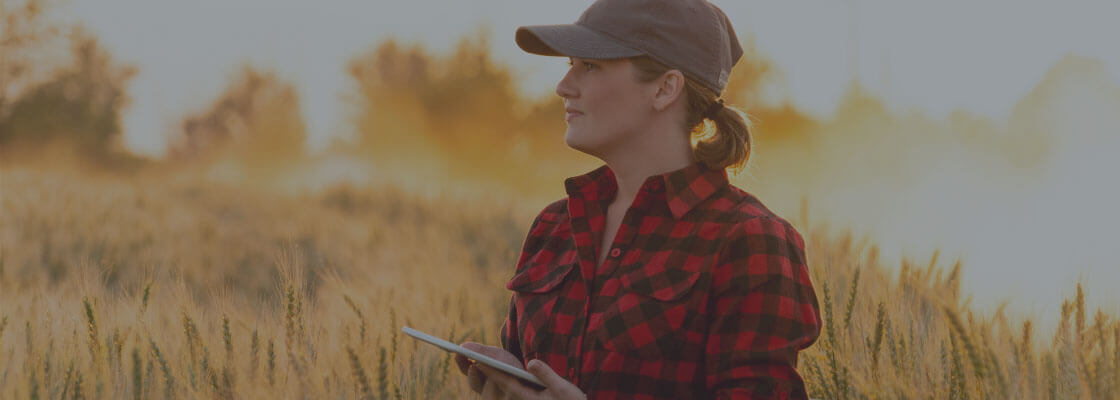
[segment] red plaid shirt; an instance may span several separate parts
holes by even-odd
[[[545,207],[532,224],[508,288],[514,292],[501,337],[503,347],[525,362],[534,358],[544,361],[594,399],[629,398],[654,399],[719,398],[807,398],[804,382],[796,370],[798,352],[815,342],[821,327],[818,304],[806,266],[802,236],[785,220],[773,214],[755,197],[728,183],[726,169],[712,170],[695,163],[686,168],[647,178],[624,218],[602,266],[595,267],[605,223],[605,211],[617,189],[613,172],[605,165],[589,173],[565,180],[568,196]]]

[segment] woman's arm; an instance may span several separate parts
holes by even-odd
[[[506,318],[501,328],[500,337],[502,348],[512,354],[524,365],[524,357],[521,351],[522,347],[520,343],[519,334],[517,330],[516,299],[516,294],[513,294],[510,299],[509,310]]]
[[[745,221],[735,228],[713,274],[713,314],[706,346],[707,385],[718,399],[766,398],[770,399],[807,398],[804,382],[796,370],[798,352],[812,344],[819,335],[821,324],[818,305],[805,262],[804,242],[795,229],[783,220],[763,217]]]

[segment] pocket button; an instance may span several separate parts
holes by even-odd
[[[621,252],[620,249],[616,248],[613,248],[610,253],[611,257],[617,257],[619,256]]]

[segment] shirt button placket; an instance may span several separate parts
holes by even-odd
[[[583,336],[586,335],[586,331],[590,325],[585,322],[584,327],[584,335],[581,335],[577,340],[578,356],[573,360],[577,366],[581,366],[584,354],[583,353]],[[584,308],[584,320],[587,321],[591,316],[591,304],[593,297],[589,292]],[[571,382],[577,386],[579,383],[579,378],[574,367],[569,367],[568,372],[568,376],[571,377]],[[612,259],[617,258],[621,255],[621,250],[618,248],[612,248],[609,255]]]

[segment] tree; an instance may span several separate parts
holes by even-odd
[[[433,55],[417,46],[405,47],[392,40],[385,41],[376,48],[353,59],[349,65],[349,73],[355,85],[353,100],[355,107],[356,146],[367,156],[389,165],[405,162],[424,164],[434,162],[448,167],[447,175],[453,178],[467,175],[505,181],[538,180],[545,168],[546,174],[557,170],[555,162],[570,163],[580,161],[580,155],[565,149],[561,134],[564,128],[562,102],[554,94],[542,99],[525,98],[519,92],[515,73],[507,66],[493,59],[488,33],[480,31],[476,36],[463,38],[449,55]]]
[[[245,66],[223,93],[203,112],[185,117],[180,124],[180,129],[170,148],[170,158],[178,160],[193,160],[212,159],[216,157],[233,157],[251,166],[266,167],[280,163],[287,163],[304,155],[305,125],[300,113],[298,93],[292,85],[279,79],[276,75]]]
[[[46,20],[46,9],[48,5],[45,0],[29,0],[21,6],[7,0],[0,0],[0,121],[10,114],[12,101],[32,83],[43,79],[44,59],[55,46],[60,32],[59,26]]]
[[[71,44],[71,64],[52,73],[49,79],[32,85],[11,102],[5,117],[0,118],[0,147],[5,156],[28,155],[59,145],[68,148],[87,161],[114,162],[132,158],[123,148],[121,141],[121,110],[130,102],[124,86],[137,72],[135,67],[115,64],[107,51],[98,44],[97,40],[80,29],[74,29],[68,38]]]

